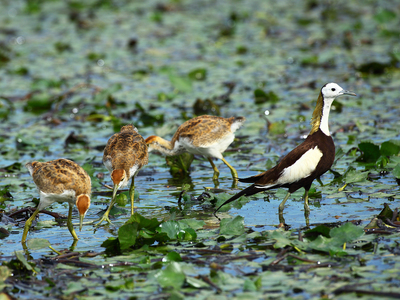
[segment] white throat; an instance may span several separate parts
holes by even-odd
[[[330,136],[329,127],[328,120],[329,122],[329,115],[332,103],[333,102],[335,98],[324,98],[324,105],[322,111],[322,115],[320,123],[320,128],[321,130],[325,135]]]

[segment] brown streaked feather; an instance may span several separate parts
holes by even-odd
[[[120,132],[113,135],[109,140],[104,150],[103,161],[107,160],[111,158],[112,166],[114,170],[121,169],[125,170],[128,177],[130,177],[129,170],[131,167],[137,164],[139,169],[148,164],[148,155],[147,146],[145,141],[142,136],[138,133],[136,128],[131,125],[127,125],[122,127]]]
[[[67,190],[74,190],[77,195],[85,194],[90,195],[91,193],[91,181],[89,175],[76,163],[67,159],[58,159],[48,162],[39,162],[35,161],[30,164],[33,169],[32,175],[34,183],[36,184],[39,190],[45,193],[51,193],[60,194]]]
[[[233,122],[239,121],[243,122],[245,118],[243,117],[236,117],[226,118],[215,116],[207,115],[203,115],[189,120],[184,123],[178,128],[171,141],[172,146],[174,146],[175,142],[183,138],[187,138],[191,140],[193,146],[198,147],[206,147],[213,144],[227,135],[231,133],[231,126]]]

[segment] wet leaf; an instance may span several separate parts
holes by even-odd
[[[400,145],[397,144],[391,141],[385,141],[387,142],[383,142],[380,147],[380,151],[381,155],[386,156],[398,155],[400,151]]]
[[[177,289],[181,287],[182,286],[184,282],[186,277],[183,271],[180,266],[180,264],[176,262],[172,262],[163,270],[162,270],[156,274],[155,275],[155,279],[156,278],[158,282],[163,288],[170,287]]]
[[[393,172],[393,174],[396,178],[400,178],[400,163],[398,164],[397,164],[393,170],[392,174]]]
[[[137,238],[139,224],[135,222],[133,223],[126,224],[120,227],[118,231],[118,239],[120,243],[121,250],[124,250],[130,248],[128,247],[134,246]]]
[[[177,262],[183,261],[181,257],[177,252],[172,251],[170,252],[161,260],[165,263],[174,262],[172,261]]]
[[[170,172],[172,176],[182,176],[186,175],[190,173],[190,167],[192,162],[194,158],[194,155],[186,152],[179,155],[173,156],[167,156],[166,158],[166,162],[167,164],[170,168]]]
[[[22,263],[25,268],[29,271],[34,271],[33,267],[30,265],[24,256],[23,251],[15,251],[14,253],[19,261]]]
[[[364,230],[362,227],[354,225],[353,223],[349,222],[348,222],[343,225],[337,228],[333,228],[330,232],[331,239],[332,238],[336,240],[334,241],[340,244],[341,244],[353,241],[359,238],[364,235]]]
[[[384,8],[385,9],[380,9],[373,17],[376,22],[383,24],[389,22],[395,19],[396,19],[396,14],[394,11]]]
[[[268,102],[275,103],[279,101],[279,97],[272,91],[266,92],[264,90],[260,89],[255,89],[254,92],[255,103],[258,104],[262,104]]]
[[[50,243],[47,239],[37,238],[32,238],[27,241],[27,245],[29,249],[34,250],[42,249],[43,248],[47,248],[52,245]]]
[[[359,161],[368,162],[376,162],[379,157],[380,157],[380,153],[379,146],[374,144],[370,142],[363,142],[358,145],[358,146],[362,154],[358,159]]]
[[[206,79],[207,75],[207,70],[203,68],[198,68],[200,69],[196,69],[190,72],[189,73],[188,75],[190,79],[194,80],[198,80],[201,81]]]
[[[213,101],[209,99],[201,100],[203,99],[197,99],[193,106],[193,110],[195,115],[203,115],[207,114],[212,115],[220,115],[220,107]]]
[[[231,219],[222,219],[220,225],[220,234],[223,235],[240,235],[244,233],[244,218],[240,216],[236,216],[235,218]]]
[[[208,284],[203,281],[190,276],[187,276],[186,278],[186,282],[191,286],[198,289],[203,288],[208,288],[209,286]]]
[[[167,234],[170,239],[177,239],[178,234],[181,232],[181,229],[178,222],[176,221],[166,221],[160,225],[161,229],[161,233],[162,232],[168,233]]]

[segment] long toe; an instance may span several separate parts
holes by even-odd
[[[100,218],[98,223],[93,226],[97,227],[100,226],[103,221],[105,221],[109,224],[112,224],[111,220],[109,219],[108,215],[104,214],[102,218]]]

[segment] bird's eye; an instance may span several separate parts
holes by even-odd
[[[337,89],[333,88],[332,87],[331,91],[335,91]]]

